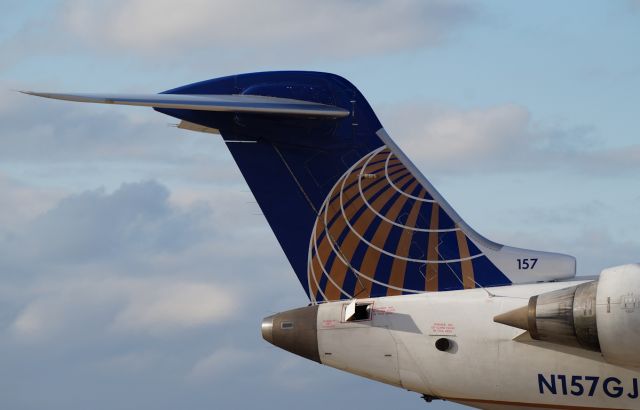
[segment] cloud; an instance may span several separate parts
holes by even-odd
[[[100,278],[93,274],[87,277],[62,277],[55,280],[46,280],[27,291],[35,295],[18,314],[11,326],[13,334],[20,339],[32,342],[48,340],[52,337],[65,337],[69,331],[74,333],[81,327],[103,335],[108,332],[132,334],[159,334],[219,323],[238,313],[237,296],[235,290],[215,283],[157,277],[145,278],[117,277],[112,275]]]
[[[530,137],[530,114],[524,107],[513,104],[490,107],[486,109],[458,110],[422,104],[403,104],[402,106],[393,108],[387,117],[389,121],[389,129],[397,133],[396,139],[401,142],[405,150],[412,153],[418,161],[428,162],[436,167],[453,170],[463,168],[467,169],[492,161],[496,158],[510,159],[519,150],[516,148],[529,145],[526,139]]]
[[[263,274],[247,285],[249,289],[268,283],[273,273],[291,280],[290,272],[281,265],[286,263],[277,243],[262,215],[254,215],[257,207],[250,194],[239,190],[237,186],[211,183],[180,186],[172,193],[167,186],[154,181],[124,183],[111,193],[102,188],[75,193],[34,206],[27,202],[39,197],[29,191],[25,194],[11,194],[2,219],[13,220],[13,225],[3,226],[0,232],[0,270],[7,281],[60,274],[125,274],[136,277],[152,274],[159,275],[184,275],[188,273],[197,277],[215,277],[231,284],[243,281],[244,272],[256,270],[253,261],[259,260]],[[38,211],[22,211],[33,207]],[[246,249],[252,249],[249,258]]]
[[[589,202],[581,202],[578,206],[566,204],[564,206],[555,208],[541,207],[530,207],[518,209],[517,214],[526,225],[533,226],[557,227],[562,225],[569,226],[582,226],[590,221],[596,221],[600,220],[607,214],[615,213],[618,211],[608,203],[600,199],[596,199]]]
[[[116,317],[113,324],[116,329],[123,329],[129,331],[139,331],[143,329],[154,331],[173,330],[214,323],[240,313],[239,294],[231,289],[214,284],[178,281],[170,281],[151,283],[134,283],[129,290],[131,297],[126,307]]]
[[[81,263],[113,258],[138,257],[150,254],[179,252],[202,239],[203,232],[200,222],[207,219],[210,211],[205,205],[197,203],[187,210],[171,207],[168,188],[152,181],[124,185],[112,193],[107,193],[102,189],[80,193],[64,198],[53,207],[31,221],[18,233],[7,239],[3,245],[10,259],[33,257],[41,263]]]
[[[381,112],[388,131],[404,150],[410,153],[413,160],[431,171],[451,174],[477,172],[504,173],[518,171],[538,171],[542,169],[567,169],[588,174],[607,175],[640,171],[640,145],[621,147],[607,147],[591,126],[577,126],[570,128],[555,124],[542,124],[536,121],[526,107],[516,104],[505,104],[478,108],[460,109],[417,101],[413,101],[390,106],[383,106]]]
[[[542,167],[571,169],[589,174],[608,175],[638,171],[640,163],[640,144],[609,148],[591,125],[544,124],[536,120],[527,107],[512,103],[464,109],[420,101],[408,101],[393,105],[381,105],[379,113],[391,135],[412,157],[418,164],[424,164],[437,173],[531,171]],[[103,163],[138,163],[147,164],[163,175],[185,178],[192,182],[237,181],[238,173],[219,137],[213,135],[178,130],[165,126],[172,120],[156,113],[89,106],[71,106],[65,103],[35,100],[27,96],[11,95],[7,99],[13,102],[0,110],[0,157],[11,161],[69,163],[93,160]],[[25,102],[37,101],[38,116],[33,117],[33,106]]]
[[[306,299],[263,218],[250,216],[252,209],[245,206],[250,196],[226,185],[196,184],[173,189],[154,181],[125,183],[115,190],[94,189],[73,193],[60,193],[9,227],[13,234],[2,238],[0,246],[0,348],[6,355],[1,376],[10,381],[10,395],[2,398],[5,403],[23,404],[30,399],[18,393],[20,385],[38,389],[38,397],[58,408],[69,407],[68,385],[84,386],[73,394],[73,401],[94,408],[118,408],[119,400],[110,401],[109,397],[125,397],[134,385],[139,393],[131,397],[137,407],[171,408],[194,399],[189,392],[198,391],[198,400],[209,402],[224,397],[225,402],[250,403],[252,399],[238,400],[232,387],[238,379],[226,377],[233,374],[253,386],[256,393],[268,398],[277,357],[267,358],[260,351],[269,348],[260,338],[259,319],[271,313],[306,304]],[[28,194],[13,195],[12,205],[5,209],[8,219],[32,199],[31,187],[18,180],[5,178],[7,185]],[[35,408],[39,404],[28,403],[17,407]],[[9,377],[19,371],[21,378]],[[306,380],[314,378],[305,372]]]
[[[193,367],[188,377],[193,381],[204,382],[211,382],[214,378],[226,377],[237,372],[247,365],[255,366],[260,359],[255,350],[245,350],[234,347],[223,347],[218,349],[208,356],[198,361]]]
[[[219,64],[251,55],[252,59],[272,62],[314,60],[323,57],[351,58],[439,45],[459,26],[473,19],[477,13],[475,5],[465,0],[446,1],[442,0],[376,0],[371,2],[330,0],[325,2],[282,0],[259,2],[244,0],[189,0],[178,3],[167,0],[149,0],[86,2],[75,0],[68,0],[54,7],[51,13],[54,17],[44,21],[40,20],[25,24],[4,47],[13,56],[26,46],[33,46],[45,53],[50,52],[37,43],[48,36],[58,41],[47,41],[56,52],[76,52],[81,49],[100,54],[120,54],[124,52],[140,57],[170,57],[172,61],[187,55],[196,64],[212,60]]]
[[[146,333],[153,334],[203,326],[242,314],[247,304],[238,302],[256,293],[276,294],[289,287],[270,287],[274,274],[290,284],[302,300],[303,296],[295,284],[295,275],[281,267],[287,263],[280,254],[272,255],[277,245],[262,218],[258,220],[243,217],[249,210],[237,205],[245,198],[222,190],[219,195],[177,194],[175,199],[167,187],[153,181],[123,184],[112,193],[99,189],[68,195],[37,215],[15,226],[13,233],[0,237],[0,271],[2,275],[2,299],[9,297],[16,314],[10,325],[13,334],[26,340],[46,339],[83,326],[93,328],[96,333],[104,333],[105,329],[117,333]],[[19,210],[21,199],[30,200],[32,195],[17,195],[13,202]],[[16,209],[7,209],[8,218],[17,213]],[[218,214],[211,208],[214,203],[222,209]]]
[[[314,387],[317,382],[317,377],[310,376],[305,365],[307,363],[303,363],[292,356],[287,356],[278,362],[274,367],[272,379],[276,385],[289,391],[303,391],[309,389],[313,390]]]
[[[0,208],[0,238],[4,232],[7,234],[13,230],[23,225],[48,209],[55,203],[64,196],[64,192],[58,189],[53,188],[37,187],[17,180],[6,174],[0,172]]]
[[[117,108],[94,105],[72,104],[40,99],[13,92],[1,92],[0,98],[0,159],[7,161],[53,162],[85,162],[89,159],[107,162],[139,161],[184,165],[194,162],[198,164],[203,161],[207,152],[215,153],[223,143],[215,135],[181,131],[167,125],[179,122],[148,109]]]
[[[637,171],[640,166],[640,143],[633,145],[599,150],[594,152],[582,152],[582,165],[588,170],[601,175],[604,174],[623,172]]]
[[[387,52],[439,43],[450,27],[472,16],[471,5],[459,2],[401,0],[397,1],[378,0],[364,8],[361,1],[329,1],[320,3],[311,1],[286,1],[278,0],[271,2],[226,1],[212,2],[201,0],[179,5],[167,0],[160,1],[138,0],[133,2],[122,3],[106,26],[105,34],[111,43],[120,47],[157,51],[163,51],[164,47],[177,48],[202,46],[214,39],[220,44],[259,49],[267,45],[278,44],[304,54],[306,50],[331,55],[356,55]],[[151,14],[157,18],[153,19],[145,18]]]

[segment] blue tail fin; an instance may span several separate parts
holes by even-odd
[[[267,72],[232,76],[197,83],[170,90],[164,94],[215,95],[258,95],[319,103],[348,110],[350,115],[340,118],[315,117],[311,115],[267,115],[258,113],[220,112],[160,108],[156,110],[183,120],[187,124],[219,130],[300,281],[312,302],[493,286],[573,277],[575,273],[575,260],[571,256],[512,248],[491,242],[475,232],[463,221],[391,140],[362,94],[348,81],[334,74],[311,72]]]

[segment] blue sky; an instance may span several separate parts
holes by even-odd
[[[604,267],[638,261],[640,212],[640,43],[640,4],[637,0],[538,2],[440,0],[310,1],[276,0],[269,2],[191,0],[178,3],[163,0],[101,1],[58,0],[25,2],[5,0],[0,24],[0,268],[0,407],[25,409],[234,408],[298,406],[309,408],[419,408],[419,396],[306,362],[262,342],[258,329],[261,317],[308,302],[223,144],[214,136],[173,129],[172,119],[142,108],[81,105],[36,99],[11,91],[19,88],[53,91],[156,92],[203,79],[241,72],[277,69],[327,70],[347,77],[361,89],[392,136],[466,220],[481,233],[500,243],[575,254],[580,275],[596,274]],[[460,408],[453,404],[437,403],[432,408]]]

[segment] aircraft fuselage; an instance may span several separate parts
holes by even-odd
[[[345,314],[352,301],[331,302],[281,313],[267,318],[263,324],[263,336],[272,343],[322,364],[422,394],[485,409],[532,408],[585,409],[632,409],[640,407],[638,370],[606,363],[600,353],[531,339],[526,331],[494,323],[493,318],[501,313],[526,305],[531,296],[581,284],[586,281],[571,281],[445,292],[439,292],[356,300],[360,313],[346,321]]]

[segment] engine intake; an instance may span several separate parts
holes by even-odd
[[[533,339],[570,346],[578,346],[589,350],[601,352],[608,363],[636,366],[640,366],[640,351],[637,347],[640,343],[640,264],[632,264],[603,270],[598,281],[593,281],[531,297],[527,306],[494,317],[495,322],[522,329],[527,330]]]

